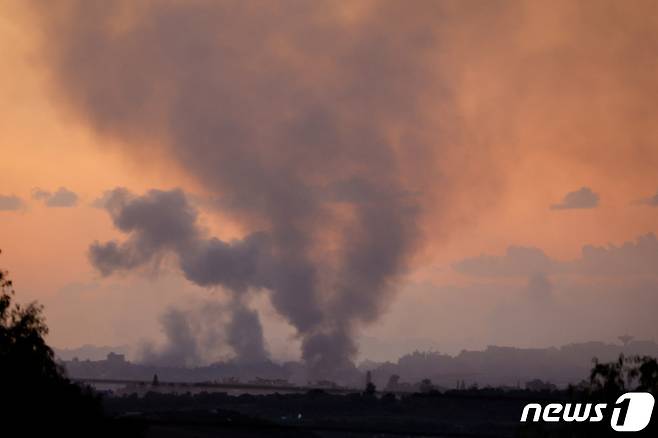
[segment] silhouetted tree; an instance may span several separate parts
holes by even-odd
[[[15,294],[12,283],[6,271],[0,270],[0,429],[15,430],[15,435],[35,436],[39,433],[75,433],[87,431],[89,435],[104,436],[111,433],[104,423],[100,401],[88,388],[83,388],[69,381],[66,377],[63,369],[55,360],[53,350],[45,343],[44,336],[49,332],[42,313],[43,307],[34,302],[24,306],[12,302]]]
[[[639,379],[639,384],[636,390],[650,392],[655,395],[658,394],[658,359],[647,356],[634,356],[628,360],[635,365],[628,372],[629,379]]]
[[[431,391],[435,388],[434,387],[430,379],[426,378],[420,382],[419,388],[420,392],[426,393]]]
[[[63,370],[55,363],[53,351],[46,344],[43,338],[48,332],[42,313],[42,307],[35,303],[31,303],[24,307],[17,304],[11,304],[14,293],[12,281],[8,279],[6,271],[0,271],[0,376],[13,386],[17,384],[25,388],[41,385],[45,382],[54,382],[63,380]]]
[[[592,391],[601,393],[602,395],[613,397],[627,390],[635,390],[651,392],[655,394],[658,393],[658,363],[656,359],[648,356],[638,356],[626,357],[621,353],[619,357],[615,362],[607,363],[599,363],[597,359],[594,359],[594,365],[591,371],[590,378],[590,387]]]
[[[372,382],[372,378],[371,371],[367,371],[366,376],[366,383],[365,388],[364,395],[369,396],[374,396],[376,392],[376,387],[374,383]]]
[[[374,383],[370,382],[369,381],[366,385],[366,387],[364,393],[367,396],[374,396],[376,392],[376,386]]]
[[[617,361],[608,363],[600,363],[597,358],[593,359],[593,367],[590,373],[590,384],[593,391],[602,393],[603,395],[612,397],[621,392],[623,392],[626,386],[624,367],[625,358],[621,353]]]

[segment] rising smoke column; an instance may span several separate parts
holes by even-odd
[[[275,309],[295,327],[302,339],[303,359],[317,375],[348,366],[356,350],[353,335],[358,325],[375,321],[385,307],[416,243],[418,213],[417,188],[408,185],[409,162],[418,175],[431,160],[422,133],[431,128],[421,111],[423,95],[431,89],[435,72],[426,58],[436,36],[430,6],[413,11],[398,2],[380,4],[368,14],[336,8],[333,2],[246,3],[242,2],[157,2],[151,3],[74,1],[48,15],[47,31],[57,35],[48,49],[54,76],[67,103],[101,133],[120,139],[130,151],[143,158],[162,153],[202,184],[206,191],[223,199],[223,206],[251,232],[236,243],[200,235],[183,195],[175,192],[152,192],[134,200],[119,199],[108,208],[117,227],[130,235],[127,241],[92,245],[90,258],[101,273],[133,269],[165,252],[175,252],[185,277],[203,286],[221,285],[238,293],[247,288],[267,289]],[[165,219],[138,221],[159,203],[167,203]],[[347,26],[350,16],[361,21],[359,26]]]
[[[262,327],[257,312],[247,307],[239,298],[234,296],[227,304],[209,300],[185,309],[169,308],[160,316],[159,321],[165,336],[165,344],[157,346],[150,343],[143,343],[138,353],[140,361],[147,364],[155,364],[167,366],[196,366],[227,357],[227,346],[233,351],[232,362],[241,365],[261,365],[269,360],[269,354],[265,347]]]
[[[230,321],[223,327],[226,332],[226,341],[233,350],[238,361],[250,363],[261,362],[268,358],[263,339],[262,328],[257,313],[246,306],[244,294],[248,288],[264,288],[262,271],[267,264],[272,262],[266,237],[261,233],[253,234],[240,241],[226,242],[210,237],[197,223],[197,213],[181,190],[162,191],[153,189],[143,196],[136,196],[124,189],[119,188],[112,191],[106,196],[105,207],[111,217],[115,227],[129,236],[125,241],[95,242],[89,247],[89,259],[102,275],[106,276],[118,271],[132,270],[160,260],[168,255],[174,255],[185,277],[200,286],[222,286],[232,293],[230,303],[226,306],[207,304],[215,314],[217,321],[209,321],[209,312],[170,309],[160,320],[167,339],[167,344],[161,352],[148,347],[143,355],[146,362],[159,362],[171,365],[187,365],[198,364],[203,355],[203,346],[199,344],[199,329],[192,326],[193,322],[211,329],[224,313],[231,313]]]
[[[181,190],[162,191],[152,190],[142,196],[136,196],[124,189],[116,189],[107,196],[105,207],[112,219],[114,226],[129,237],[123,241],[95,242],[89,248],[89,259],[102,275],[110,275],[115,272],[136,269],[159,260],[170,254],[174,255],[184,277],[200,286],[221,286],[232,292],[230,305],[220,311],[230,311],[231,319],[227,327],[227,342],[233,349],[239,362],[257,362],[267,358],[260,322],[256,313],[244,305],[244,293],[250,289],[267,289],[274,294],[283,292],[283,299],[294,300],[292,293],[301,293],[299,289],[281,289],[282,277],[293,275],[296,267],[290,268],[289,261],[279,255],[268,232],[256,232],[228,243],[209,235],[197,224],[197,213]],[[378,274],[379,269],[389,269],[397,249],[389,246],[399,244],[399,237],[390,234],[397,227],[374,216],[382,215],[374,205],[371,212],[364,208],[364,215],[370,214],[375,230],[367,232],[360,227],[346,234],[350,242],[341,256],[349,272],[334,274],[337,284],[328,300],[315,308],[322,313],[308,332],[296,325],[303,337],[304,358],[316,373],[326,374],[338,367],[348,367],[350,357],[357,352],[351,336],[355,321],[369,321],[377,316],[383,297],[366,293],[359,295],[359,287],[369,287],[366,291],[385,291],[387,286]],[[179,365],[196,363],[201,355],[187,314],[171,309],[161,320],[168,342],[167,349],[158,353],[148,351],[145,360]],[[366,239],[382,238],[373,242],[361,242]],[[372,269],[372,262],[382,266]],[[328,364],[327,360],[340,361]]]

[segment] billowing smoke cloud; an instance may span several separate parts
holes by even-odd
[[[386,273],[396,271],[397,266],[391,266],[391,258],[403,249],[388,246],[390,242],[365,240],[385,237],[385,229],[368,232],[362,230],[345,248],[342,255],[350,265],[342,268],[334,280],[342,282],[332,288],[325,297],[320,297],[320,286],[306,279],[311,261],[305,258],[295,261],[274,244],[276,236],[270,231],[255,232],[239,240],[226,242],[210,236],[197,224],[197,213],[180,190],[164,191],[152,190],[143,196],[135,196],[124,189],[116,189],[106,198],[106,207],[116,228],[128,235],[127,240],[92,244],[88,253],[92,264],[105,276],[117,271],[131,270],[153,263],[157,263],[168,255],[173,255],[186,278],[200,286],[221,286],[233,292],[233,301],[227,309],[233,317],[226,326],[227,340],[239,360],[248,361],[264,360],[267,356],[261,326],[256,313],[243,305],[243,295],[249,289],[266,289],[270,291],[274,305],[299,331],[302,337],[305,359],[312,365],[322,367],[322,373],[330,369],[328,360],[342,361],[334,364],[345,368],[356,350],[351,336],[355,322],[372,320],[377,314],[380,297],[374,292],[386,293]],[[160,360],[178,364],[198,362],[198,342],[189,327],[188,316],[180,312],[170,312],[162,321],[169,344],[164,350],[146,357],[150,361]],[[393,232],[400,226],[373,216],[373,227],[381,226]],[[368,202],[377,204],[374,194]],[[402,238],[392,235],[393,243]],[[364,206],[362,214],[371,214]]]
[[[274,308],[296,328],[302,339],[303,358],[317,374],[348,367],[356,349],[352,334],[359,324],[374,321],[385,307],[416,241],[418,207],[414,198],[417,188],[408,185],[403,174],[410,161],[430,162],[423,131],[430,128],[419,108],[432,70],[423,57],[436,35],[421,11],[411,13],[400,4],[389,4],[378,15],[362,17],[364,28],[344,29],[344,16],[329,3],[288,2],[284,5],[262,4],[256,7],[240,2],[149,3],[138,7],[129,2],[74,2],[48,25],[63,25],[54,54],[55,70],[72,104],[100,131],[123,139],[140,154],[140,144],[158,144],[213,195],[222,196],[231,213],[252,233],[233,243],[203,236],[195,224],[195,214],[180,192],[155,192],[133,199],[118,191],[108,207],[117,228],[131,235],[127,241],[93,245],[89,254],[93,263],[104,275],[119,269],[133,269],[168,252],[175,253],[185,277],[203,286],[221,285],[238,293],[249,288],[268,289]],[[401,13],[410,17],[395,34],[368,32]],[[259,348],[249,344],[243,349],[250,354]],[[420,50],[405,50],[418,42]],[[300,12],[306,19],[295,20]]]
[[[168,343],[162,350],[147,349],[144,355],[146,362],[159,362],[176,365],[200,364],[204,355],[203,349],[213,350],[215,346],[202,344],[199,339],[199,333],[218,323],[222,314],[228,312],[233,316],[223,328],[227,333],[227,343],[233,350],[238,360],[248,362],[261,361],[267,358],[260,321],[257,314],[245,306],[241,294],[249,288],[266,287],[265,273],[274,261],[269,251],[267,240],[263,234],[255,233],[242,240],[228,243],[209,237],[197,224],[197,213],[180,190],[164,191],[153,190],[141,197],[136,197],[124,189],[116,189],[107,195],[105,205],[116,227],[130,237],[124,242],[93,243],[88,251],[92,264],[104,275],[109,275],[116,271],[135,269],[150,263],[156,263],[170,253],[175,256],[186,278],[195,283],[204,286],[222,286],[235,293],[228,307],[211,306],[214,310],[213,319],[208,311],[185,312],[173,309],[163,316],[161,321]],[[194,331],[191,326],[192,322],[198,327]]]
[[[133,269],[160,258],[168,253],[176,254],[184,274],[189,280],[202,286],[220,285],[239,292],[245,291],[247,287],[263,287],[260,262],[269,250],[267,240],[263,234],[255,233],[239,241],[227,242],[207,237],[205,232],[197,225],[197,212],[188,202],[181,190],[163,191],[153,190],[140,197],[135,197],[124,189],[115,189],[107,201],[106,207],[117,229],[131,236],[123,243],[113,241],[103,244],[96,242],[90,248],[89,255],[93,265],[105,276],[117,271]]]
[[[306,361],[317,370],[344,366],[355,350],[352,333],[360,324],[373,321],[381,314],[417,243],[421,206],[438,235],[449,232],[440,226],[464,222],[464,215],[496,202],[495,190],[520,149],[529,148],[541,159],[582,161],[608,178],[633,174],[639,162],[653,173],[658,154],[644,145],[655,143],[655,99],[645,98],[658,89],[654,59],[655,1],[635,8],[620,8],[614,1],[591,5],[568,1],[545,5],[534,2],[414,2],[412,6],[399,1],[355,2],[314,1],[262,2],[163,1],[150,3],[83,1],[37,7],[42,12],[46,59],[60,100],[98,132],[111,137],[143,162],[160,161],[177,166],[212,198],[221,198],[226,213],[242,225],[246,236],[235,244],[202,236],[177,223],[171,224],[182,237],[154,240],[149,230],[122,223],[116,226],[133,233],[128,242],[97,246],[99,269],[107,271],[139,267],[147,253],[156,262],[163,252],[176,252],[185,276],[203,285],[222,284],[233,289],[257,287],[269,290],[274,307],[300,332]],[[216,259],[243,263],[237,271],[211,269],[202,263]]]

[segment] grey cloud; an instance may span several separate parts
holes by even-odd
[[[0,211],[16,211],[22,208],[24,204],[23,200],[19,197],[14,195],[0,195]]]
[[[60,187],[57,191],[53,193],[36,187],[32,192],[32,198],[34,199],[43,201],[47,207],[72,207],[76,205],[78,201],[78,195],[64,187]]]
[[[549,258],[541,249],[533,247],[509,246],[505,255],[501,256],[482,255],[462,260],[452,265],[457,271],[468,275],[488,277],[505,276],[531,276],[536,274],[549,273],[555,272],[557,268],[556,262]]]
[[[51,196],[51,193],[47,191],[43,190],[39,188],[34,188],[32,191],[32,199],[41,200],[45,201],[46,200]]]
[[[480,277],[502,277],[531,276],[537,274],[566,274],[598,277],[613,276],[658,275],[658,240],[652,232],[638,237],[635,241],[625,242],[621,245],[596,246],[590,245],[583,246],[580,257],[573,260],[563,261],[555,260],[547,256],[541,249],[511,246],[503,256],[483,255],[462,260],[453,265],[455,270],[466,275]]]
[[[553,209],[588,209],[598,207],[599,199],[599,195],[595,193],[588,187],[583,187],[578,190],[567,193],[561,202],[556,204],[552,204],[550,208]]]
[[[569,263],[574,271],[584,275],[606,276],[623,275],[647,275],[654,276],[658,275],[658,240],[653,232],[639,237],[634,241],[626,242],[619,246],[609,244],[608,247],[587,245],[582,248],[581,258]]]
[[[658,207],[658,191],[655,195],[645,198],[640,199],[634,202],[634,204],[645,205],[646,205],[654,207]]]

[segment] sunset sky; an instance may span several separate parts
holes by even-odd
[[[164,345],[163,316],[176,309],[222,322],[237,304],[259,314],[267,349],[273,358],[298,358],[302,344],[314,345],[318,333],[335,335],[337,324],[362,347],[357,357],[392,358],[415,348],[452,352],[495,345],[542,347],[591,340],[614,341],[625,332],[641,339],[657,339],[658,271],[658,177],[658,4],[652,1],[622,2],[357,1],[343,2],[125,2],[59,1],[46,3],[0,0],[0,131],[0,266],[10,271],[19,300],[43,302],[53,346],[108,345]],[[238,250],[251,234],[263,231],[271,240],[272,266],[309,265],[316,273],[320,324],[313,321],[312,311],[290,309],[267,290],[289,284],[275,276],[246,280],[247,287],[221,278],[205,283],[185,261],[190,246],[213,244],[212,236]],[[151,190],[182,194],[198,216],[193,240],[140,248],[140,224],[129,231],[111,216],[137,202],[160,202]],[[105,273],[91,255],[112,240],[137,246],[126,250],[144,259],[117,262]],[[232,350],[214,345],[199,358],[206,361],[230,356]],[[115,204],[106,202],[118,186],[130,193]],[[364,304],[364,312],[347,310]]]

